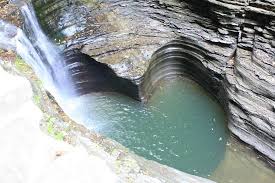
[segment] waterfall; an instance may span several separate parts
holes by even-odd
[[[8,50],[14,50],[17,54],[21,56],[24,61],[34,70],[36,74],[43,83],[44,87],[53,95],[58,102],[61,102],[61,95],[63,100],[73,95],[74,95],[70,77],[66,69],[64,59],[60,53],[58,47],[53,44],[45,35],[40,27],[33,8],[32,5],[26,3],[22,4],[22,1],[19,6],[22,14],[24,18],[25,26],[25,33],[19,28],[4,21],[0,20],[0,48]]]

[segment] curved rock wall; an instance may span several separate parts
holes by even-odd
[[[174,40],[168,43],[153,54],[150,64],[144,75],[141,79],[140,92],[142,97],[144,101],[147,101],[160,81],[165,79],[169,79],[180,76],[192,78],[193,80],[197,82],[218,99],[221,104],[225,107],[227,105],[224,101],[224,91],[222,86],[220,80],[215,73],[207,69],[202,63],[208,59],[207,52],[204,48],[198,46],[197,43],[187,38],[182,38],[180,39]]]
[[[80,0],[76,1],[49,1],[45,6],[44,1],[34,0],[38,13],[42,18],[46,15],[47,19],[43,20],[41,24],[53,30],[52,35],[56,37],[58,32],[62,32],[62,44],[69,49],[76,47],[99,60],[109,64],[121,75],[131,78],[135,78],[143,75],[148,67],[151,54],[171,40],[183,36],[193,41],[197,48],[203,50],[200,61],[203,66],[203,70],[211,73],[212,78],[222,84],[219,90],[223,92],[225,97],[221,103],[225,103],[229,118],[229,127],[233,133],[273,160],[275,160],[275,52],[275,3],[271,0],[186,0],[179,1],[173,0],[166,1],[160,0],[125,0],[117,1],[113,0],[89,1]],[[196,53],[187,53],[195,57]],[[64,9],[68,15],[64,17]]]

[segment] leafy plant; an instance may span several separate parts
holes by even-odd
[[[54,126],[54,121],[55,123],[56,118],[52,117],[49,117],[47,120],[47,132],[53,137],[57,140],[64,140],[64,133],[62,132],[57,131]]]
[[[30,69],[30,68],[24,61],[21,57],[17,56],[15,60],[15,66],[17,70],[24,72],[28,72]]]
[[[36,105],[39,105],[41,101],[41,96],[37,95],[33,95],[35,96],[33,98]]]

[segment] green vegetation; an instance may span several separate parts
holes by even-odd
[[[15,66],[16,69],[23,74],[25,74],[29,77],[32,77],[32,78],[36,83],[39,88],[43,88],[43,84],[42,81],[35,77],[34,78],[32,76],[34,75],[32,68],[26,63],[25,62],[21,57],[17,56],[14,62]],[[35,103],[37,104],[41,103],[40,102],[41,97],[37,96],[34,96]],[[1,54],[1,49],[0,52]]]
[[[24,61],[21,57],[17,56],[14,63],[15,63],[15,66],[18,71],[25,73],[29,72],[31,69]]]
[[[53,137],[57,140],[64,140],[64,134],[63,132],[59,132],[56,128],[55,130],[54,123],[57,119],[53,117],[49,117],[46,122],[47,126],[46,125],[47,129],[47,132]]]
[[[41,101],[41,96],[37,95],[35,95],[34,94],[33,99],[36,105],[39,105]]]
[[[43,88],[43,82],[41,80],[37,79],[35,79],[35,81],[39,88]],[[40,98],[41,100],[41,97]]]
[[[100,8],[101,2],[100,2],[97,0],[82,0],[82,2],[92,8]]]
[[[32,77],[34,74],[31,68],[31,67],[28,66],[21,57],[17,56],[14,62],[15,68],[20,72],[32,78],[35,82],[38,87],[41,88],[43,87],[42,83],[43,82],[35,77]],[[64,138],[64,133],[57,130],[55,127],[54,123],[57,119],[51,116],[47,118],[46,123],[46,127],[48,134],[55,138],[57,140],[63,140]],[[38,94],[34,94],[33,99],[36,105],[40,105],[41,103],[42,96]]]

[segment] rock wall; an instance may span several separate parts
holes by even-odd
[[[228,102],[228,108],[229,126],[230,130],[244,141],[253,146],[258,150],[269,157],[270,159],[275,160],[275,112],[274,108],[275,100],[275,48],[274,44],[275,26],[275,1],[205,1],[205,5],[200,7],[208,9],[210,13],[209,17],[217,22],[220,34],[232,35],[236,37],[237,45],[235,49],[235,54],[230,58],[224,74],[225,78],[223,82],[226,90]]]
[[[275,44],[274,40],[275,32],[275,2],[271,0],[186,0],[179,1],[175,0],[164,1],[160,0],[124,0],[118,1],[114,0],[88,1],[81,0],[75,1],[47,1],[33,0],[38,14],[41,18],[42,25],[47,28],[49,34],[67,49],[79,48],[84,52],[102,62],[108,63],[119,75],[130,78],[137,78],[144,74],[149,64],[152,53],[173,39],[180,37],[186,37],[194,42],[198,49],[203,49],[205,54],[200,61],[207,72],[211,73],[212,79],[219,83],[219,89],[215,92],[219,101],[223,104],[228,114],[228,125],[231,131],[244,141],[253,146],[272,160],[275,160]]]

